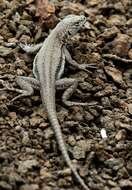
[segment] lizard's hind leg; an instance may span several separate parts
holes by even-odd
[[[83,106],[93,105],[93,103],[89,104],[91,103],[74,102],[74,101],[67,100],[70,98],[77,88],[78,84],[78,80],[77,79],[69,78],[63,78],[65,79],[60,79],[56,81],[56,88],[59,89],[66,89],[63,94],[62,96],[62,100],[65,105],[70,106],[78,105]]]
[[[34,89],[38,89],[37,90],[40,88],[39,82],[38,80],[34,78],[28,77],[27,77],[20,76],[16,78],[16,82],[21,89],[11,88],[7,86],[6,87],[5,86],[3,90],[13,91],[19,93],[20,93],[20,94],[11,100],[10,103],[12,103],[14,101],[23,97],[25,97],[33,95],[34,91]]]
[[[17,77],[16,81],[18,85],[19,85],[21,89],[20,92],[21,94],[12,99],[11,102],[12,102],[20,98],[30,96],[34,94],[34,89],[37,89],[37,91],[40,87],[39,82],[38,80],[34,78],[28,77],[18,76],[20,77]]]

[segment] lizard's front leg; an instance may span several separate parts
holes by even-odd
[[[59,89],[66,89],[63,94],[62,96],[62,100],[65,105],[70,106],[78,105],[83,106],[89,106],[97,104],[95,103],[89,103],[75,102],[68,100],[70,98],[77,88],[78,84],[78,80],[77,79],[69,78],[62,78],[64,79],[60,79],[56,81],[56,88]]]
[[[38,51],[40,51],[38,50],[42,47],[43,43],[41,43],[34,45],[29,45],[20,43],[19,45],[25,52],[29,53],[33,54],[31,53],[36,53]]]
[[[66,47],[63,47],[63,51],[65,55],[66,61],[74,67],[80,70],[83,70],[87,72],[92,73],[86,69],[92,68],[95,69],[93,68],[97,68],[95,64],[79,64],[74,60],[72,58],[69,52]]]

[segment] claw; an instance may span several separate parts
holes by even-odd
[[[32,45],[28,44],[24,43],[26,44],[20,43],[18,44],[20,48],[24,50],[24,51],[28,53],[29,51],[30,53],[30,49],[32,48]]]
[[[95,64],[87,64],[87,68],[90,68],[97,69],[97,65]]]

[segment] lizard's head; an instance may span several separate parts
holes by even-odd
[[[86,17],[82,15],[71,15],[73,14],[66,16],[59,24],[61,25],[60,29],[61,31],[62,29],[61,34],[63,33],[63,37],[66,38],[68,38],[72,36],[77,33],[78,30],[84,25],[86,21]]]

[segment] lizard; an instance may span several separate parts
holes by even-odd
[[[83,188],[85,190],[89,190],[88,186],[85,183],[83,179],[82,179],[73,165],[68,154],[62,134],[61,129],[56,113],[55,99],[56,89],[66,89],[62,96],[62,100],[66,106],[79,105],[83,106],[87,105],[91,105],[89,103],[73,102],[68,100],[73,93],[76,89],[78,85],[78,80],[71,78],[61,78],[64,71],[65,63],[66,61],[72,65],[78,68],[86,71],[90,66],[86,64],[79,64],[74,60],[72,58],[65,45],[68,39],[69,39],[79,31],[84,25],[86,21],[86,17],[82,15],[68,15],[57,24],[57,25],[51,32],[44,42],[34,48],[32,47],[22,46],[23,49],[28,52],[32,52],[38,50],[39,50],[34,59],[33,64],[33,72],[34,78],[30,77],[18,76],[16,80],[17,84],[22,89],[15,89],[7,87],[7,90],[12,90],[21,93],[11,100],[13,102],[19,98],[33,95],[35,89],[41,90],[40,91],[42,103],[48,114],[48,118],[54,131],[59,148],[66,163],[79,183]]]

